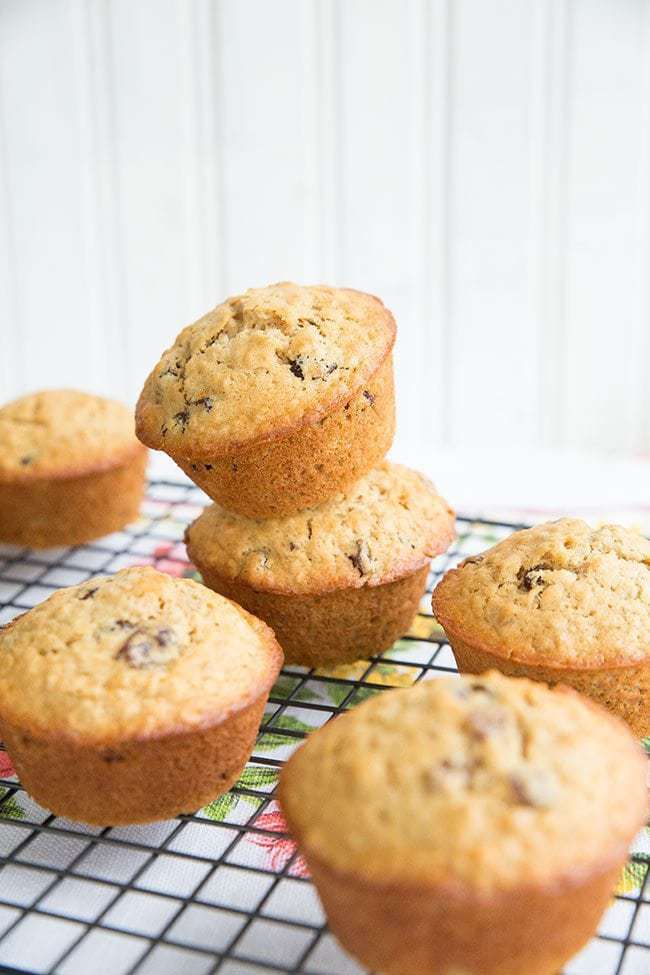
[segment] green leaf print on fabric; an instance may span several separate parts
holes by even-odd
[[[616,891],[618,895],[632,893],[642,888],[644,882],[650,866],[648,863],[641,863],[637,861],[630,861],[625,865],[620,876]]]
[[[2,800],[7,794],[9,790],[5,788],[0,788],[0,819],[14,819],[23,820],[25,815],[23,810],[13,795],[7,799]]]
[[[348,703],[347,707],[351,708],[375,696],[382,691],[377,688],[364,687],[357,689]]]
[[[216,821],[223,821],[234,808],[238,801],[238,796],[228,793],[219,797],[203,809],[203,813],[210,819]]]
[[[332,703],[337,707],[340,706],[350,693],[352,689],[350,685],[346,684],[333,684],[326,684],[327,690],[327,694]]]
[[[281,675],[277,680],[271,691],[271,697],[279,698],[284,700],[289,698],[299,683],[300,679],[285,675]]]
[[[279,769],[273,767],[253,766],[249,766],[244,769],[240,778],[236,784],[238,787],[251,789],[253,790],[276,784],[279,776]]]
[[[262,796],[258,797],[228,793],[219,797],[202,810],[203,815],[214,821],[224,821],[230,817],[232,821],[243,822],[249,819],[253,811],[258,810],[263,801]],[[242,810],[243,818],[231,816],[241,806],[250,807]]]
[[[263,800],[263,794],[258,797],[234,792],[230,792],[219,797],[203,809],[203,814],[213,821],[223,821],[234,813],[240,803],[244,803],[249,807],[259,808]],[[234,788],[254,790],[276,786],[279,774],[279,769],[274,767],[258,766],[252,765],[246,767],[241,774]]]
[[[290,745],[295,740],[294,736],[284,735],[276,733],[276,729],[281,730],[287,730],[307,734],[315,728],[290,715],[284,714],[273,720],[271,727],[263,732],[258,743],[258,748],[265,750],[273,750],[283,746]]]

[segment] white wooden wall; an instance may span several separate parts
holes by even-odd
[[[400,440],[429,450],[439,444],[565,445],[650,449],[650,1],[629,0],[0,0],[0,399],[40,386],[75,385],[133,400],[149,367],[179,328],[232,291],[280,279],[342,283],[379,293],[395,312],[400,326],[398,356]]]

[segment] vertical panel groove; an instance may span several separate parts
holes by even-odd
[[[548,121],[551,80],[549,74],[550,40],[550,5],[544,0],[534,0],[531,41],[530,141],[530,230],[528,240],[528,260],[530,291],[530,323],[536,334],[537,358],[537,394],[536,427],[533,439],[538,444],[544,442],[546,406],[548,399],[547,378],[551,381],[554,374],[546,372],[542,359],[544,353],[550,356],[551,350],[546,348],[546,338],[549,278],[546,272],[547,250],[546,186],[549,168]]]
[[[97,235],[99,242],[97,253],[97,272],[101,279],[99,299],[102,305],[102,314],[108,336],[110,363],[121,363],[116,375],[111,369],[111,381],[116,384],[115,393],[125,400],[132,397],[130,327],[126,275],[122,242],[122,220],[117,151],[116,112],[114,85],[115,72],[110,20],[110,10],[107,0],[87,7],[90,50],[87,55],[89,66],[90,97],[87,109],[91,117],[89,135],[96,140],[94,148],[97,170],[95,178],[97,213],[97,225],[90,228],[90,232]]]
[[[185,107],[183,116],[184,128],[183,160],[184,190],[184,261],[185,265],[184,302],[190,316],[194,316],[202,303],[206,290],[206,251],[208,243],[201,235],[202,226],[200,203],[200,171],[202,154],[205,148],[202,144],[200,118],[201,113],[200,58],[198,21],[201,0],[189,2],[179,0],[180,44],[182,50],[181,65],[181,82]]]
[[[94,56],[90,9],[84,0],[71,0],[69,12],[73,37],[73,56],[75,64],[78,130],[78,148],[80,160],[81,227],[83,260],[83,277],[87,294],[88,324],[92,362],[88,371],[88,379],[94,387],[108,391],[109,387],[108,364],[112,361],[114,350],[111,340],[110,305],[108,300],[105,268],[102,211],[100,182],[102,178],[98,145],[98,132],[104,107],[97,91],[97,64]]]
[[[344,161],[346,154],[347,135],[343,99],[344,82],[343,73],[344,39],[342,25],[341,0],[335,0],[333,11],[333,41],[332,45],[333,59],[335,131],[335,153],[334,157],[335,163],[336,231],[336,265],[338,272],[337,277],[343,283],[348,284],[348,273],[347,222],[348,194],[345,177]]]
[[[641,450],[650,451],[650,240],[650,4],[646,3],[642,6],[640,40],[643,62],[643,116],[641,120],[641,150],[639,162],[639,223],[638,268],[640,293],[638,334],[641,338],[640,359],[641,367],[638,371],[638,385],[636,398],[638,415],[636,445]]]
[[[566,271],[568,224],[568,180],[570,119],[568,106],[570,50],[569,11],[565,0],[554,0],[550,5],[541,0],[545,23],[546,51],[542,59],[546,68],[547,86],[543,119],[544,133],[542,139],[545,171],[541,188],[539,222],[542,229],[543,244],[540,256],[540,303],[543,338],[541,346],[541,391],[540,400],[542,441],[548,444],[562,444],[566,436],[566,385],[568,373],[566,337],[567,315],[567,283]]]
[[[319,143],[319,135],[322,123],[321,102],[322,49],[320,13],[320,4],[316,0],[308,4],[299,4],[299,14],[301,21],[301,70],[304,83],[301,100],[300,130],[302,135],[301,160],[304,170],[301,197],[303,218],[300,226],[302,241],[301,281],[310,282],[323,279],[322,265],[324,232],[323,223],[325,216],[321,202],[322,190],[321,166],[322,162]]]
[[[218,288],[224,293],[230,293],[228,277],[229,267],[227,262],[228,242],[228,213],[226,202],[223,149],[225,127],[227,120],[225,114],[223,66],[223,49],[225,42],[224,14],[222,0],[215,0],[215,4],[210,12],[209,49],[208,54],[209,64],[213,65],[210,78],[210,98],[209,102],[210,118],[210,156],[214,153],[214,165],[216,170],[214,194],[217,201],[217,223],[214,229],[214,238],[217,242],[217,251],[215,265],[219,273]]]
[[[415,195],[414,204],[419,211],[418,237],[420,254],[415,256],[418,271],[417,292],[417,314],[421,331],[422,353],[419,363],[418,392],[428,407],[420,411],[419,435],[422,443],[444,440],[447,444],[451,433],[449,422],[449,320],[449,173],[448,158],[450,138],[449,67],[450,14],[448,0],[420,0],[419,19],[420,37],[414,37],[414,45],[420,43],[421,145],[420,199]]]
[[[217,108],[218,89],[215,66],[219,59],[216,29],[218,12],[212,0],[194,0],[190,3],[180,0],[181,43],[183,47],[182,78],[186,110],[183,114],[186,141],[183,148],[186,191],[185,213],[186,304],[190,318],[197,316],[224,297],[225,261],[225,242],[223,238],[223,204],[221,188]]]
[[[421,205],[417,208],[417,190],[413,202],[416,207],[416,243],[415,265],[418,275],[414,311],[421,324],[423,341],[422,355],[418,362],[417,393],[426,395],[428,369],[436,362],[433,335],[434,330],[440,331],[440,320],[442,308],[442,292],[438,276],[440,267],[437,263],[434,229],[434,216],[433,129],[434,125],[433,108],[436,93],[433,89],[433,69],[430,54],[433,49],[434,34],[433,23],[434,17],[432,4],[427,0],[420,0],[414,24],[414,35],[411,42],[414,48],[413,57],[416,73],[416,91],[419,98],[418,128],[419,140],[419,170],[416,174],[419,187]],[[419,412],[419,437],[424,443],[433,428],[438,435],[440,422],[439,395],[440,385],[435,368],[429,408]]]
[[[453,186],[454,96],[453,73],[453,60],[455,41],[453,2],[444,1],[444,68],[442,77],[444,93],[444,123],[441,131],[443,168],[441,183],[441,218],[443,226],[443,245],[440,252],[444,265],[442,281],[444,323],[442,352],[441,357],[443,364],[441,381],[443,386],[442,416],[442,443],[449,447],[453,441],[453,391],[455,360],[455,350],[453,340],[454,311],[451,269],[453,257],[453,229],[451,219],[451,201]]]
[[[319,216],[319,276],[324,281],[336,284],[345,284],[346,263],[344,257],[343,200],[343,124],[341,107],[341,62],[339,48],[341,41],[341,14],[339,0],[315,0],[315,29],[317,34],[316,97],[317,124],[315,130],[318,183],[317,193]]]
[[[0,85],[0,292],[4,297],[0,307],[3,323],[0,327],[2,370],[0,374],[2,399],[10,398],[24,387],[24,364],[26,351],[21,336],[21,329],[19,305],[15,287],[13,221],[12,205],[8,182],[6,154],[7,150],[7,142],[3,124],[3,91]],[[2,14],[0,10],[0,32]]]

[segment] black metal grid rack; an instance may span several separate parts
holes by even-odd
[[[233,791],[196,814],[145,827],[95,829],[55,817],[29,799],[13,775],[6,753],[0,749],[0,971],[93,975],[255,975],[291,973],[310,975],[354,975],[363,971],[339,947],[326,928],[322,912],[302,862],[285,830],[273,795],[279,767],[306,734],[340,712],[390,686],[403,686],[455,671],[453,655],[431,616],[428,595],[410,634],[385,653],[338,672],[321,673],[288,666],[273,690],[252,758]],[[182,541],[183,529],[198,513],[206,498],[192,485],[153,481],[140,520],[125,531],[85,546],[41,552],[0,548],[0,624],[39,602],[56,588],[145,561],[178,576],[189,570]],[[566,969],[567,975],[639,975],[650,972],[650,887],[647,852],[637,852],[630,861],[625,886],[604,918],[598,936]],[[449,552],[434,563],[430,583],[459,558],[478,552],[520,525],[458,519],[458,539]]]

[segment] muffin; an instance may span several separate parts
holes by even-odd
[[[74,390],[50,390],[25,396],[0,408],[0,541],[35,548],[79,544],[120,529],[137,517],[143,492],[147,452],[135,438],[132,412],[120,403]]]
[[[56,592],[49,599],[0,630],[0,731],[25,789],[40,803],[58,815],[102,826],[148,822],[195,810],[229,789],[249,757],[266,701],[282,663],[282,653],[269,628],[237,606],[188,579],[173,579],[149,567],[137,567]]]
[[[277,517],[315,506],[355,482],[382,459],[393,441],[394,423],[392,348],[395,336],[394,318],[377,298],[353,290],[281,283],[232,297],[182,332],[148,377],[136,408],[136,431],[143,443],[168,453],[198,486],[223,507],[249,517]]]
[[[623,722],[574,692],[491,673],[479,678],[439,678],[406,690],[388,690],[315,731],[289,761],[280,778],[279,797],[289,827],[308,863],[331,927],[344,946],[370,970],[395,975],[554,975],[593,933],[612,892],[631,841],[644,822],[647,811],[644,756]]]
[[[636,532],[611,524],[594,530],[581,520],[566,519],[514,533],[482,555],[467,559],[457,568],[446,574],[433,594],[433,611],[447,633],[461,672],[480,673],[491,668],[553,684],[560,681],[577,689],[624,718],[639,737],[650,735],[650,542]]]
[[[189,556],[199,570],[206,585],[240,604],[273,627],[288,662],[312,667],[336,665],[385,650],[408,629],[424,591],[431,557],[445,550],[454,536],[454,513],[423,476],[403,466],[383,462],[349,490],[316,507],[291,516],[256,521],[212,505],[185,532]]]

